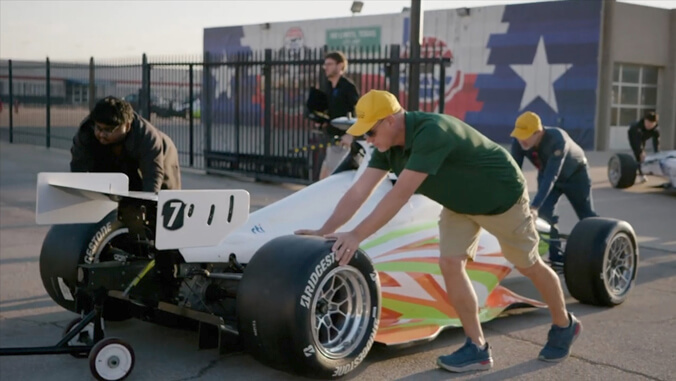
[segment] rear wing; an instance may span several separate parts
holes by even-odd
[[[155,231],[155,248],[162,250],[209,246],[216,246],[226,238],[229,234],[248,220],[250,201],[249,193],[245,190],[161,190],[156,194],[152,192],[128,192],[128,177],[120,173],[39,173],[37,183],[36,222],[41,225],[52,224],[97,223],[118,206],[118,202],[125,198],[144,200],[157,203],[157,211]]]

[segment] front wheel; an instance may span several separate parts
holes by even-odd
[[[361,251],[357,252],[348,265],[339,266],[331,249],[333,242],[318,237],[296,236],[285,236],[273,240],[261,247],[247,266],[238,290],[237,305],[240,333],[246,349],[258,360],[270,366],[304,376],[318,378],[340,377],[352,371],[363,361],[373,344],[378,327],[380,308],[380,288],[378,276],[369,258]]]
[[[637,272],[639,255],[635,234],[630,224],[624,221],[606,218],[595,217],[581,220],[574,228],[568,238],[565,252],[564,271],[565,281],[571,295],[582,303],[603,306],[614,306],[623,303],[627,298],[634,285]]]

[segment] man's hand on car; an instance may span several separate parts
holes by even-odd
[[[354,255],[354,254],[359,248],[360,241],[356,234],[352,232],[345,232],[343,233],[335,233],[323,235],[327,239],[335,239],[336,241],[331,249],[336,253],[336,258],[341,266],[348,264]]]
[[[304,235],[319,236],[323,236],[325,233],[320,230],[305,229],[301,229],[294,231],[295,236],[296,235]]]

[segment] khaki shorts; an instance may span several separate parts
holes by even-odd
[[[442,208],[439,225],[440,235],[440,248],[441,256],[462,256],[474,259],[477,249],[481,227],[497,238],[505,258],[518,267],[527,268],[536,263],[539,258],[538,251],[539,237],[535,229],[534,222],[530,210],[528,193],[527,192],[507,211],[498,215],[469,215],[456,213],[446,208]]]
[[[322,167],[327,170],[329,174],[333,172],[338,166],[342,161],[349,151],[349,148],[343,146],[336,143],[338,145],[332,145],[327,147],[326,152],[326,156],[323,162]]]

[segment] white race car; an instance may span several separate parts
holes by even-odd
[[[647,155],[641,166],[642,173],[646,175],[652,175],[662,177],[667,180],[663,186],[666,188],[676,189],[676,150],[660,152],[652,155]],[[616,188],[628,188],[635,184],[637,174],[638,164],[633,155],[622,153],[612,155],[608,163],[608,178],[612,186]]]
[[[37,222],[54,225],[46,235],[40,257],[40,273],[49,296],[65,309],[82,314],[69,325],[56,349],[42,348],[31,353],[66,353],[89,358],[91,370],[98,379],[122,379],[131,372],[136,358],[129,343],[105,336],[100,319],[120,320],[133,317],[156,321],[160,314],[173,314],[199,322],[199,347],[226,347],[239,344],[264,364],[307,377],[329,378],[347,375],[362,362],[374,342],[392,345],[434,339],[444,328],[461,326],[458,316],[449,303],[438,263],[438,217],[442,206],[421,195],[414,195],[388,224],[366,240],[347,266],[339,266],[331,249],[332,243],[322,238],[292,235],[295,229],[320,227],[341,197],[364,170],[372,149],[360,141],[331,176],[249,215],[249,194],[242,190],[183,190],[154,193],[127,192],[127,177],[121,174],[79,173],[41,173],[38,179]],[[634,231],[627,222],[604,218],[589,218],[577,224],[570,235],[563,235],[565,281],[572,296],[585,303],[610,307],[624,302],[633,286],[638,265],[638,249]],[[479,300],[481,321],[487,321],[519,308],[546,307],[541,302],[521,296],[500,284],[514,267],[504,258],[496,238],[482,230],[477,257],[466,266]],[[343,229],[350,229],[370,213],[397,180],[392,176],[380,184],[357,214]],[[549,228],[541,219],[536,226],[541,234],[541,252],[546,254]],[[26,354],[12,348],[0,350],[0,354]]]

